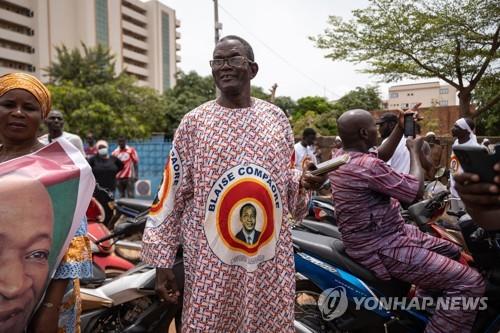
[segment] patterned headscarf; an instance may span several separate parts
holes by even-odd
[[[51,109],[51,96],[49,91],[44,84],[40,82],[37,78],[31,75],[23,73],[11,73],[0,76],[0,97],[6,93],[11,90],[16,89],[21,89],[25,90],[29,92],[36,98],[40,105],[42,114],[42,119],[46,118]]]

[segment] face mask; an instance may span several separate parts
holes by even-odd
[[[108,148],[100,148],[98,151],[99,155],[103,156],[107,156],[108,154]]]

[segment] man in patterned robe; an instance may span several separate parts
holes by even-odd
[[[143,239],[142,260],[157,267],[156,288],[163,299],[175,302],[178,297],[172,267],[178,245],[182,243],[184,252],[185,286],[182,332],[293,332],[294,280],[294,266],[291,234],[288,219],[289,214],[298,220],[306,214],[308,198],[304,189],[318,188],[326,179],[293,169],[293,133],[285,113],[273,104],[250,97],[250,82],[258,72],[251,46],[238,36],[226,36],[217,44],[210,62],[214,79],[221,93],[217,100],[205,103],[186,115],[177,129],[172,150],[166,165],[163,181],[156,200],[152,207]],[[256,229],[261,232],[254,245],[237,238],[237,234],[241,229],[240,210],[247,203],[256,207]]]

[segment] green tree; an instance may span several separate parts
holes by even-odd
[[[207,76],[203,77],[192,71],[188,73],[178,72],[177,75],[176,85],[164,93],[166,104],[165,115],[170,126],[166,129],[167,136],[172,137],[175,129],[178,125],[184,115],[188,112],[194,109],[205,102],[215,99],[215,88],[212,76]]]
[[[479,108],[484,107],[488,108],[488,112],[482,113],[477,120],[477,131],[479,135],[496,136],[500,135],[500,103],[493,105],[488,105],[489,101],[500,91],[500,76],[490,76],[484,78],[477,87],[474,93],[474,101]]]
[[[114,69],[114,56],[106,49],[101,46],[89,49],[83,44],[83,55],[78,49],[70,50],[63,46],[58,49],[58,58],[48,70],[52,81],[48,86],[52,94],[53,108],[62,111],[65,116],[66,129],[82,136],[91,131],[99,138],[116,138],[122,135],[132,138],[142,138],[150,136],[153,131],[165,131],[170,125],[166,116],[166,99],[151,88],[137,86],[135,78],[123,73],[116,75]]]
[[[407,78],[439,78],[456,88],[459,92],[461,115],[469,115],[473,91],[484,76],[494,76],[499,74],[500,19],[500,8],[498,0],[418,0],[414,1],[398,0],[371,0],[367,8],[352,11],[353,19],[344,22],[340,17],[331,16],[324,34],[312,39],[319,48],[326,49],[330,52],[326,57],[336,60],[346,60],[352,62],[370,64],[366,72],[380,75],[389,82]],[[494,104],[500,102],[500,92],[497,91],[485,105]],[[480,107],[472,115],[477,116],[488,108]]]
[[[297,104],[291,97],[287,96],[279,96],[275,98],[274,104],[281,108],[284,111],[290,116],[294,113],[297,107]]]
[[[48,73],[50,82],[54,84],[61,84],[64,82],[72,82],[76,86],[87,86],[106,83],[112,81],[115,77],[115,62],[114,57],[107,48],[100,44],[96,47],[90,48],[82,43],[83,55],[78,48],[70,50],[64,45],[56,47],[57,60],[46,70]]]
[[[270,96],[270,94],[266,93],[262,87],[255,86],[251,86],[251,96],[267,101],[269,100]]]
[[[369,111],[376,110],[381,108],[381,100],[379,96],[379,92],[377,87],[368,87],[364,88],[360,87],[356,87],[355,89],[349,92],[336,101],[335,107],[343,112],[352,109],[364,109]]]
[[[297,100],[297,104],[294,111],[293,116],[295,117],[299,117],[303,115],[309,111],[313,111],[318,114],[329,112],[334,110],[333,104],[329,102],[326,98],[318,96],[306,96],[308,97],[303,97]]]

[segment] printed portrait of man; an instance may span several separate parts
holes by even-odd
[[[236,238],[250,245],[256,244],[260,236],[260,232],[255,229],[256,225],[257,213],[256,207],[251,203],[247,203],[242,206],[240,210],[240,221],[242,225],[242,229],[236,234]]]
[[[11,173],[0,177],[0,249],[0,332],[23,332],[31,314],[43,293],[46,286],[49,274],[49,257],[53,241],[53,232],[54,218],[51,197],[43,184],[36,180],[19,174]]]

